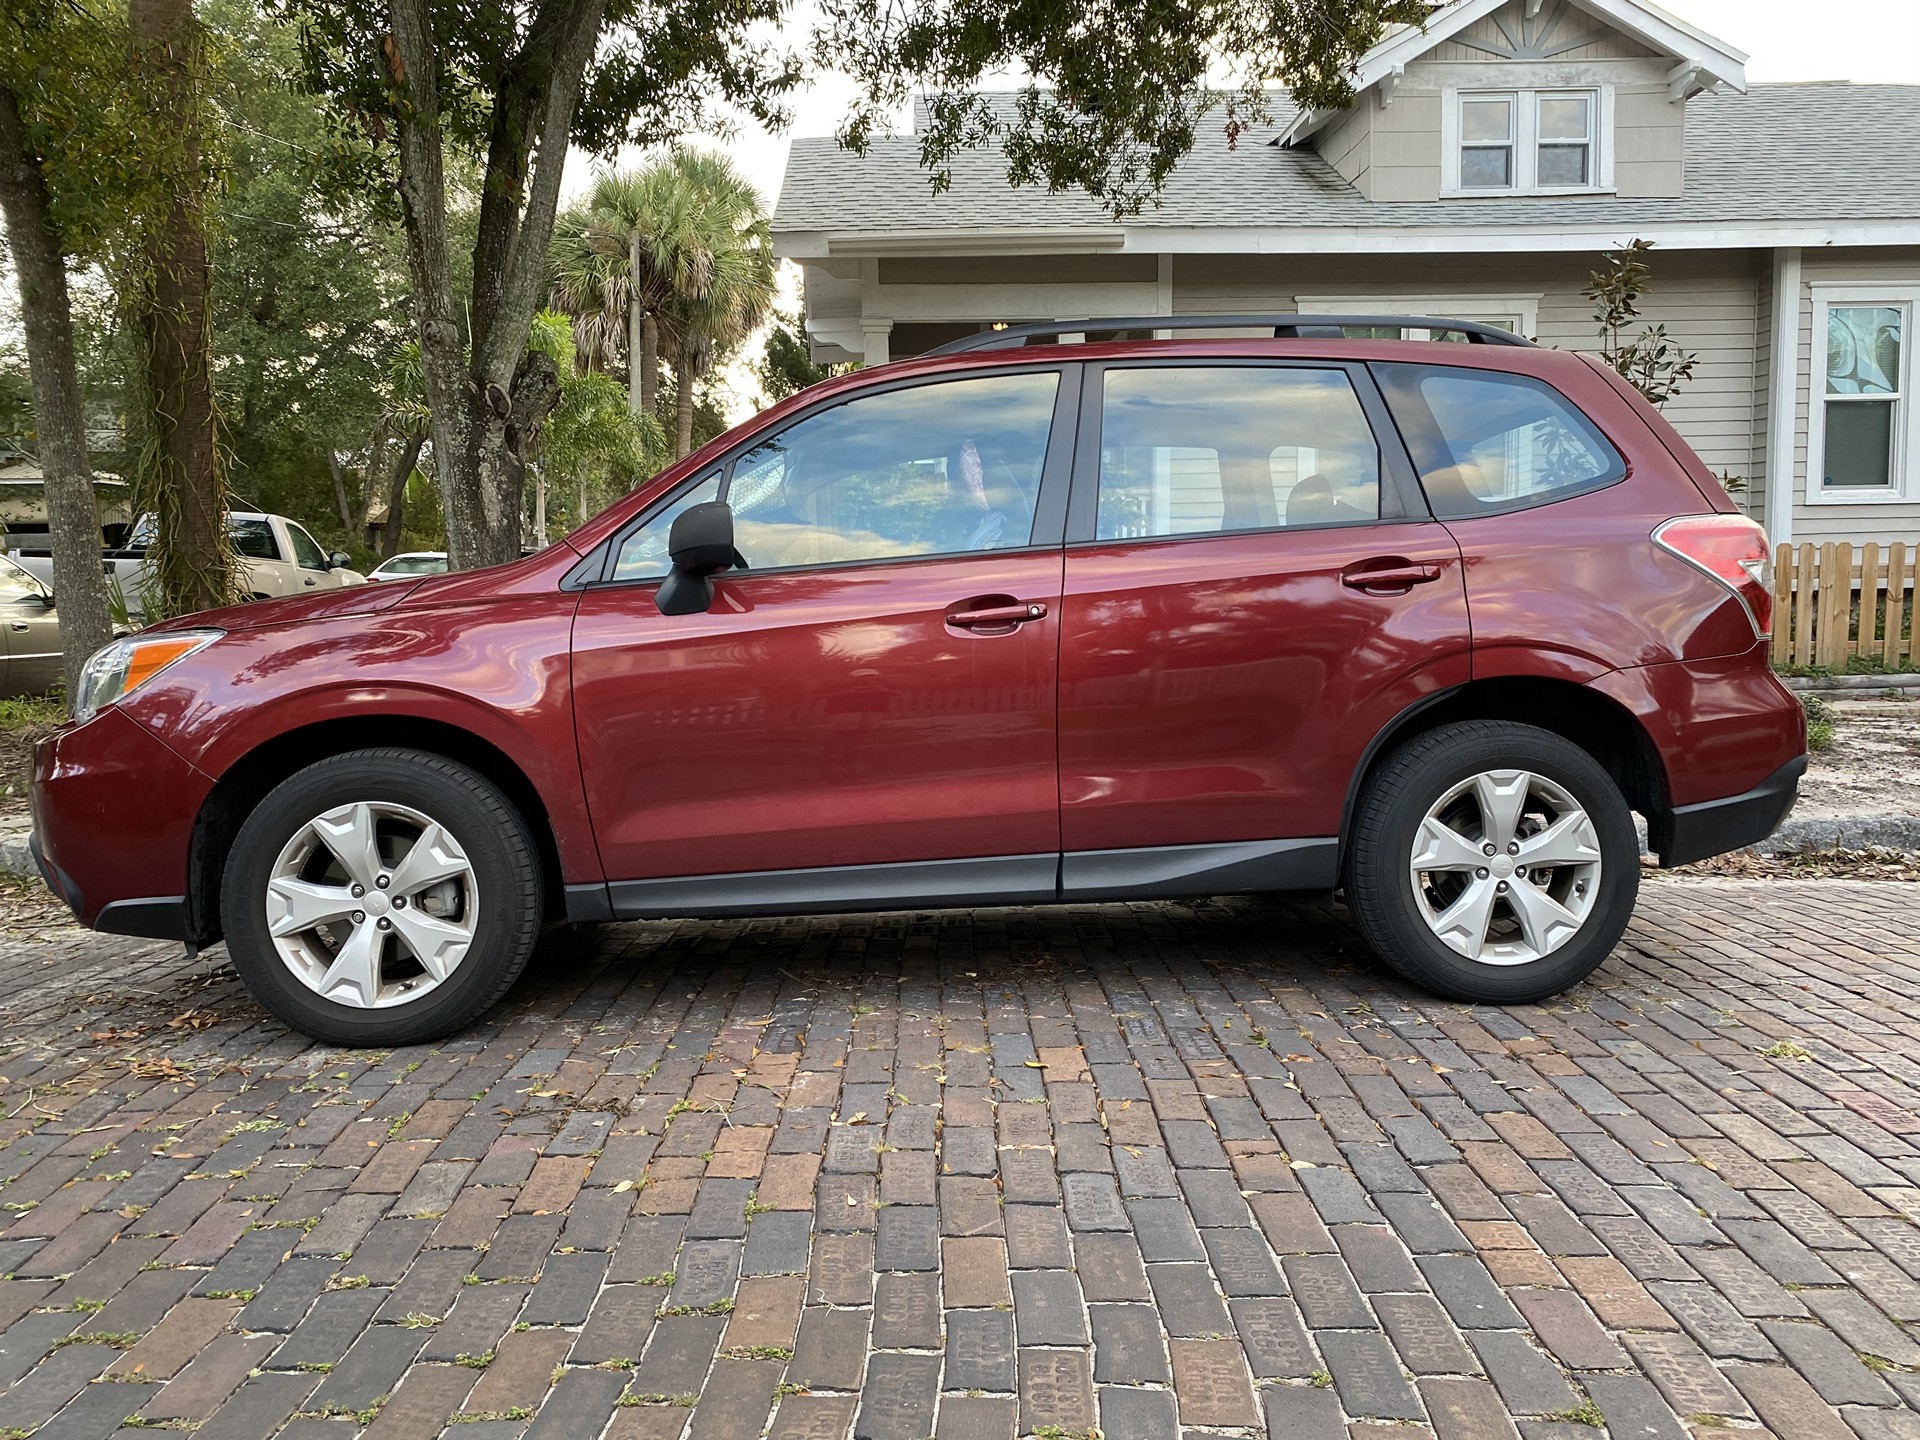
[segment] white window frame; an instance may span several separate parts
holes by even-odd
[[[1920,284],[1848,283],[1811,284],[1810,362],[1808,366],[1805,501],[1810,505],[1831,505],[1904,503],[1920,499],[1920,405],[1915,405],[1914,386],[1920,375],[1913,358],[1915,321],[1920,318]],[[1870,487],[1828,487],[1824,482],[1824,452],[1827,393],[1826,342],[1829,309],[1834,308],[1895,308],[1903,310],[1899,387],[1895,395],[1889,485]]]
[[[1539,304],[1545,292],[1493,294],[1367,295],[1297,295],[1294,300],[1300,314],[1420,315],[1493,324],[1509,324],[1520,337],[1537,340]],[[1429,332],[1410,326],[1407,338],[1430,339]]]
[[[1445,198],[1504,198],[1519,195],[1575,195],[1613,192],[1614,86],[1607,84],[1588,86],[1444,89],[1442,111],[1442,178],[1440,194]],[[1590,167],[1591,183],[1580,186],[1541,186],[1537,180],[1539,100],[1588,96],[1593,100]],[[1481,98],[1511,98],[1514,102],[1514,147],[1513,184],[1503,188],[1461,186],[1461,101]]]

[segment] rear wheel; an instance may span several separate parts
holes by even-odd
[[[1347,867],[1348,899],[1364,936],[1382,959],[1403,975],[1452,999],[1517,1004],[1553,995],[1584,979],[1606,958],[1630,919],[1638,888],[1638,845],[1629,810],[1615,782],[1591,756],[1559,735],[1513,722],[1475,721],[1430,731],[1394,751],[1369,778],[1357,808]]]
[[[520,815],[487,780],[441,757],[404,750],[368,750],[331,757],[302,770],[269,793],[241,828],[225,870],[222,901],[224,927],[235,968],[256,998],[285,1023],[323,1042],[360,1046],[419,1043],[461,1028],[496,1002],[523,970],[540,930],[542,889],[537,853]]]

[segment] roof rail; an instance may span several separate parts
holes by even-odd
[[[1022,347],[1031,339],[1091,332],[1271,328],[1274,338],[1340,339],[1348,327],[1419,329],[1461,334],[1469,343],[1532,347],[1534,343],[1514,333],[1485,323],[1425,316],[1283,314],[1174,315],[1170,316],[1098,317],[1011,326],[960,338],[924,353],[932,356]]]

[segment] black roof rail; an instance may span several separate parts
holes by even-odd
[[[1469,343],[1532,347],[1535,343],[1513,332],[1483,323],[1429,316],[1282,314],[1205,315],[1097,317],[1010,326],[951,341],[925,353],[932,356],[1023,347],[1028,340],[1091,332],[1271,328],[1274,338],[1340,339],[1347,328],[1381,328],[1422,329],[1461,334]]]

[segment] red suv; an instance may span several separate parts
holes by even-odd
[[[1688,862],[1764,838],[1789,809],[1804,762],[1804,715],[1767,666],[1770,600],[1765,539],[1663,419],[1607,368],[1479,325],[1423,318],[1266,316],[1091,321],[1007,330],[818,385],[713,442],[558,544],[514,564],[232,608],[144,631],[93,657],[70,724],[38,747],[33,790],[38,856],[49,885],[93,928],[205,946],[224,936],[239,974],[267,1009],[306,1034],[345,1045],[419,1042],[468,1024],[515,982],[545,922],[945,907],[1340,889],[1367,940],[1395,970],[1446,996],[1505,1003],[1553,995],[1591,972],[1622,934],[1637,894],[1636,810],[1663,864]],[[1180,330],[1267,327],[1261,337],[1047,344],[1068,332]],[[1349,338],[1361,326],[1416,327],[1471,343]]]

